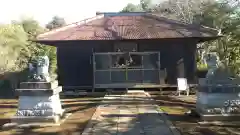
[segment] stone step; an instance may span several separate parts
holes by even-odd
[[[35,122],[40,123],[47,123],[45,122],[50,123],[55,123],[59,122],[60,118],[60,116],[58,115],[56,116],[16,116],[12,117],[11,122],[14,123],[22,124],[33,123],[37,123]]]
[[[87,95],[90,93],[86,91],[63,91],[65,92],[61,93],[61,95],[66,96],[74,96]]]
[[[46,122],[51,123],[57,123],[66,116],[65,110],[63,108],[62,112],[58,112],[61,113],[57,115],[43,116],[16,116],[16,115],[11,118],[11,122],[14,123],[22,124],[29,123],[42,123]]]
[[[50,107],[41,107],[41,109],[34,109],[30,110],[28,109],[18,109],[16,115],[19,116],[47,116],[58,115],[62,116],[65,111],[64,109],[60,110],[52,109],[53,106],[48,106]]]
[[[208,115],[204,115],[200,114],[201,119],[205,121],[239,121],[240,119],[240,115],[238,114],[230,114],[223,116],[225,115],[218,114]]]
[[[22,96],[20,95],[25,96],[37,96],[48,95],[52,95],[60,93],[62,91],[62,87],[60,86],[57,87],[52,89],[16,89],[16,94]]]
[[[58,87],[58,82],[56,81],[52,81],[54,82],[24,82],[20,83],[20,89],[52,89]]]
[[[144,93],[144,90],[127,90],[127,93]]]
[[[51,119],[48,121],[31,121],[29,122],[22,119],[18,119],[18,121],[16,118],[14,122],[14,118],[12,122],[13,123],[7,123],[2,126],[2,129],[6,129],[21,128],[28,128],[37,127],[35,128],[45,127],[60,126],[60,124],[61,124],[72,114],[70,113],[63,113],[65,114],[61,117],[58,118],[60,118],[58,122],[54,123],[56,122],[51,120],[53,119]],[[42,120],[41,118],[40,120]],[[19,121],[21,122],[18,122]]]

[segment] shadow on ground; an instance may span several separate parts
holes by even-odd
[[[67,109],[67,111],[73,113],[68,119],[68,120],[59,127],[37,128],[22,129],[18,129],[6,131],[1,131],[0,134],[22,135],[71,135],[73,134],[80,135],[84,129],[88,121],[92,116],[95,111],[96,107],[102,99],[101,97],[85,97],[81,98],[63,98],[63,108]],[[189,116],[185,114],[186,110],[189,110],[195,107],[195,103],[192,101],[183,101],[173,97],[169,96],[165,93],[162,95],[156,94],[152,94],[153,98],[155,99],[155,103],[162,107],[168,111],[165,107],[171,108],[178,107],[183,107],[185,111],[173,112],[167,114],[168,117],[183,135],[239,135],[240,127],[234,127],[212,126],[204,126],[198,124],[199,118]],[[130,115],[124,115],[114,114],[103,116],[106,117],[127,117],[132,119],[129,125],[124,125],[122,129],[121,129],[119,133],[126,134],[141,134],[141,122],[138,121],[143,121],[149,125],[147,129],[151,129],[151,131],[160,130],[156,126],[157,119],[145,119],[156,115],[158,114],[151,114],[141,114],[135,118]],[[115,125],[114,121],[109,120],[108,124],[100,126],[100,128],[96,132],[100,135],[106,133],[107,129],[111,128],[109,135],[117,131],[117,130],[113,128]],[[112,99],[107,99],[104,104],[118,105],[120,102]],[[123,104],[127,104],[134,105],[138,103],[129,99],[125,99],[125,103]],[[1,123],[0,124],[5,123],[10,119],[0,119]],[[136,100],[142,101],[146,100],[144,98]],[[92,121],[96,124],[102,121]]]
[[[86,124],[88,121],[92,116],[95,111],[96,107],[102,99],[102,97],[100,96],[84,96],[82,97],[76,97],[72,98],[68,97],[64,97],[62,100],[63,108],[67,110],[65,111],[68,113],[72,113],[72,114],[61,126],[57,127],[34,128],[15,129],[9,130],[0,130],[0,134],[3,135],[40,135],[38,134],[45,135],[71,135],[75,133],[80,134],[83,130],[85,128]],[[4,109],[9,110],[10,108],[13,113],[17,112],[16,111],[17,105],[17,99],[15,103],[14,101],[8,102],[8,100],[5,100],[0,102],[0,107],[6,107],[0,109],[0,113],[5,112]],[[13,114],[10,116],[4,116],[0,117],[0,124],[1,126],[5,124],[10,122],[10,118]],[[91,101],[93,102],[88,102]],[[5,104],[7,103],[8,105]]]
[[[185,96],[186,100],[185,101],[181,100],[176,96],[169,96],[171,92],[164,92],[160,94],[153,93],[155,94],[151,94],[152,96],[155,100],[157,105],[159,105],[161,109],[165,111],[168,117],[168,119],[172,121],[172,122],[183,135],[239,135],[240,133],[240,125],[238,126],[211,126],[197,124],[200,120],[200,118],[196,116],[190,116],[185,113],[190,110],[195,109],[195,100],[190,99],[186,99],[189,97]],[[182,111],[176,110],[182,107]]]

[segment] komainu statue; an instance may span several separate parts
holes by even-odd
[[[49,67],[49,60],[48,56],[38,56],[34,62],[29,63],[29,73],[30,73],[29,77],[29,81],[39,82],[40,81],[46,82],[50,82],[49,71],[48,73]]]
[[[205,56],[204,58],[206,62],[208,67],[208,71],[206,76],[207,78],[213,76],[215,72],[219,66],[219,64],[220,64],[218,55],[214,53],[210,53],[206,55]]]

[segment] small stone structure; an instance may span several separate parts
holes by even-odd
[[[58,86],[58,82],[56,81],[51,81],[49,77],[48,70],[49,61],[47,56],[42,56],[44,57],[39,57],[40,61],[37,61],[37,65],[35,64],[32,68],[30,63],[29,71],[30,75],[29,76],[29,81],[20,83],[20,88],[16,90],[16,94],[19,96],[18,109],[16,113],[12,118],[12,123],[14,126],[23,125],[28,125],[30,126],[35,125],[40,126],[55,125],[59,125],[65,118],[66,120],[66,116],[62,107],[60,99],[59,94],[62,90],[62,86]],[[4,125],[7,127],[9,123]]]
[[[16,89],[16,92],[19,97],[18,109],[16,115],[12,118],[12,122],[17,123],[41,122],[56,123],[58,123],[63,115],[64,111],[62,108],[61,103],[59,96],[59,92],[63,91],[60,85],[59,87],[57,81],[52,81],[54,82],[22,82],[20,85],[20,89]]]
[[[232,78],[230,72],[227,71],[227,69],[219,68],[217,61],[216,56],[212,55],[215,58],[209,58],[213,60],[214,61],[207,61],[209,69],[209,70],[205,79],[200,83],[199,84],[197,96],[196,109],[199,114],[204,121],[225,121],[240,120],[240,79],[238,78]]]
[[[37,82],[41,81],[42,82],[49,82],[50,80],[48,69],[49,69],[49,60],[48,56],[38,56],[35,61],[32,61],[32,63],[29,63],[29,81]]]

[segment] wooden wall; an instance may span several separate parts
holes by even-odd
[[[193,40],[182,40],[178,39],[180,40],[170,40],[160,41],[154,40],[150,45],[147,41],[139,43],[139,51],[159,51],[161,56],[160,57],[161,67],[162,69],[166,69],[167,73],[167,83],[172,84],[176,84],[177,77],[186,77],[190,83],[194,83],[195,81],[194,79],[196,67],[195,55],[196,53],[196,46],[197,42]],[[179,64],[179,62],[182,58],[183,62]],[[183,69],[178,66],[184,67],[184,69]]]
[[[63,86],[80,86],[84,88],[91,88],[93,83],[93,69],[91,58],[93,52],[109,52],[113,51],[115,41],[70,41],[66,42],[60,42],[55,44],[58,46],[57,52],[58,68],[59,83]],[[195,56],[196,50],[196,41],[177,40],[179,41],[169,40],[165,41],[155,40],[150,41],[150,40],[133,41],[138,43],[138,51],[159,51],[160,53],[161,67],[162,69],[166,68],[167,74],[167,82],[170,84],[176,84],[177,77],[186,77],[190,83],[194,83],[195,74],[196,66]],[[177,62],[183,58],[181,65]],[[185,74],[180,74],[181,71]],[[184,68],[180,68],[180,66]]]

